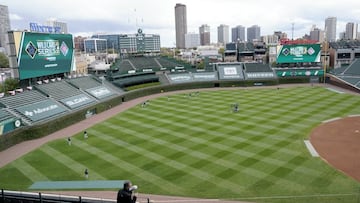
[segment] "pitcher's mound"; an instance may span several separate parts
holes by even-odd
[[[311,132],[310,136],[310,140],[312,144],[321,157],[327,161],[331,165],[340,170],[359,181],[360,181],[360,115],[355,117],[349,117],[335,120],[324,123],[317,127]]]

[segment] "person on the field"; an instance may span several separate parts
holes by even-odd
[[[88,137],[87,131],[84,131],[84,139],[87,139]]]
[[[72,137],[68,137],[67,139],[69,147],[70,146],[71,146],[72,143],[71,138]]]
[[[133,190],[134,190],[138,187],[132,186],[132,183],[130,181],[126,181],[123,186],[123,189],[119,190],[117,196],[117,203],[135,203],[137,198],[136,196],[132,194]]]
[[[88,179],[89,175],[88,169],[86,168],[84,172],[85,178]]]

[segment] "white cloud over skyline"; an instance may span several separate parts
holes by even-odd
[[[294,37],[300,37],[309,32],[312,25],[316,25],[319,29],[324,29],[324,22],[326,17],[333,16],[337,17],[337,33],[344,31],[346,22],[360,22],[360,1],[350,0],[316,0],[304,0],[300,1],[284,0],[271,1],[265,0],[221,0],[184,0],[180,1],[170,0],[153,0],[149,1],[143,0],[122,1],[116,0],[89,1],[83,0],[51,0],[47,1],[39,0],[26,1],[20,0],[0,0],[0,4],[8,6],[10,15],[12,29],[28,29],[30,22],[44,23],[48,18],[54,18],[67,23],[69,32],[75,35],[90,35],[96,33],[135,33],[138,27],[142,27],[145,33],[161,35],[161,46],[174,46],[175,40],[175,19],[174,8],[176,3],[184,3],[187,7],[187,14],[188,32],[198,32],[198,28],[203,24],[208,24],[211,28],[211,42],[217,42],[217,26],[224,24],[234,27],[239,24],[248,27],[256,24],[261,27],[261,35],[267,35],[279,30],[287,33],[291,38],[291,24],[294,23]]]

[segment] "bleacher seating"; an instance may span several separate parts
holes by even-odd
[[[268,64],[254,63],[246,63],[244,64],[246,72],[273,72],[273,71]]]
[[[344,75],[356,75],[360,76],[360,59],[355,60],[344,72]]]
[[[14,116],[10,114],[10,113],[3,109],[0,109],[0,122],[8,119],[14,118]]]
[[[157,61],[163,66],[161,67],[167,68],[171,68],[183,66],[184,65],[179,64],[181,63],[177,63],[173,61],[171,61],[169,60],[164,57],[159,57],[161,58],[157,58]]]
[[[338,68],[331,71],[331,75],[332,74],[338,78],[354,86],[355,87],[360,88],[360,59],[355,59],[349,66],[345,67]],[[360,46],[360,41],[359,44]]]
[[[339,78],[355,86],[356,86],[360,85],[360,76],[358,77],[348,77],[344,76],[342,77],[340,76]]]
[[[115,80],[113,82],[114,85],[121,88],[134,85],[142,84],[144,83],[157,82],[159,81],[159,77],[157,75],[153,74],[139,74],[137,75],[131,75],[131,77],[124,77],[118,78]]]
[[[13,96],[9,96],[1,98],[0,99],[0,103],[4,104],[7,107],[15,108],[18,107],[34,103],[48,99],[47,98],[47,97],[36,90],[30,90],[32,91],[27,91],[17,94]]]
[[[119,68],[120,72],[124,73],[128,73],[128,71],[135,70],[136,70],[128,59],[123,59],[125,60],[121,60],[118,65],[117,67]]]
[[[56,82],[47,84],[38,85],[34,87],[36,88],[42,92],[50,96],[56,100],[60,100],[62,99],[71,97],[77,95],[82,94],[82,92],[64,81],[58,81],[60,82]]]
[[[67,82],[68,82],[77,87],[84,90],[96,87],[101,85],[102,84],[98,81],[90,77],[78,77],[80,78],[76,78],[67,80]]]
[[[137,70],[148,69],[152,69],[159,70],[160,68],[160,67],[156,61],[155,61],[153,57],[135,57],[133,58],[129,58],[129,62],[130,60],[133,65],[134,65]]]

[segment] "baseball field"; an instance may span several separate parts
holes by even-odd
[[[36,181],[61,181],[86,180],[83,173],[86,167],[89,171],[89,180],[130,180],[139,187],[139,192],[157,194],[263,202],[358,202],[360,198],[360,183],[352,178],[333,168],[320,158],[311,156],[304,143],[312,129],[323,121],[338,117],[360,114],[360,96],[336,92],[322,87],[311,87],[227,89],[214,91],[190,92],[161,97],[148,101],[146,105],[138,105],[88,129],[88,136],[86,140],[81,132],[72,136],[71,147],[65,139],[53,141],[14,161],[0,169],[0,188],[19,190],[27,190]],[[234,112],[234,104],[238,104],[238,111]]]

